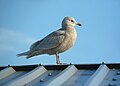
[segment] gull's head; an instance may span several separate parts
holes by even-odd
[[[81,24],[77,22],[76,22],[74,18],[70,17],[69,18],[68,16],[64,18],[62,22],[62,27],[66,27],[69,26],[73,27],[77,25],[80,26],[81,26]]]

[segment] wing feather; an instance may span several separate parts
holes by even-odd
[[[31,45],[30,50],[43,50],[50,49],[56,47],[64,40],[65,36],[65,31],[61,29],[58,30],[50,34],[41,40],[36,42]]]

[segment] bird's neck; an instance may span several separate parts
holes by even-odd
[[[74,28],[74,26],[70,25],[66,25],[68,26],[62,26],[63,29],[67,29]]]

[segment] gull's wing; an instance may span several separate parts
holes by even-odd
[[[58,30],[50,34],[41,40],[36,42],[31,45],[30,50],[44,50],[53,48],[57,47],[60,43],[62,43],[65,37],[65,31],[61,29]]]

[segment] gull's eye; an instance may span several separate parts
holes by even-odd
[[[71,22],[74,22],[72,19]]]

